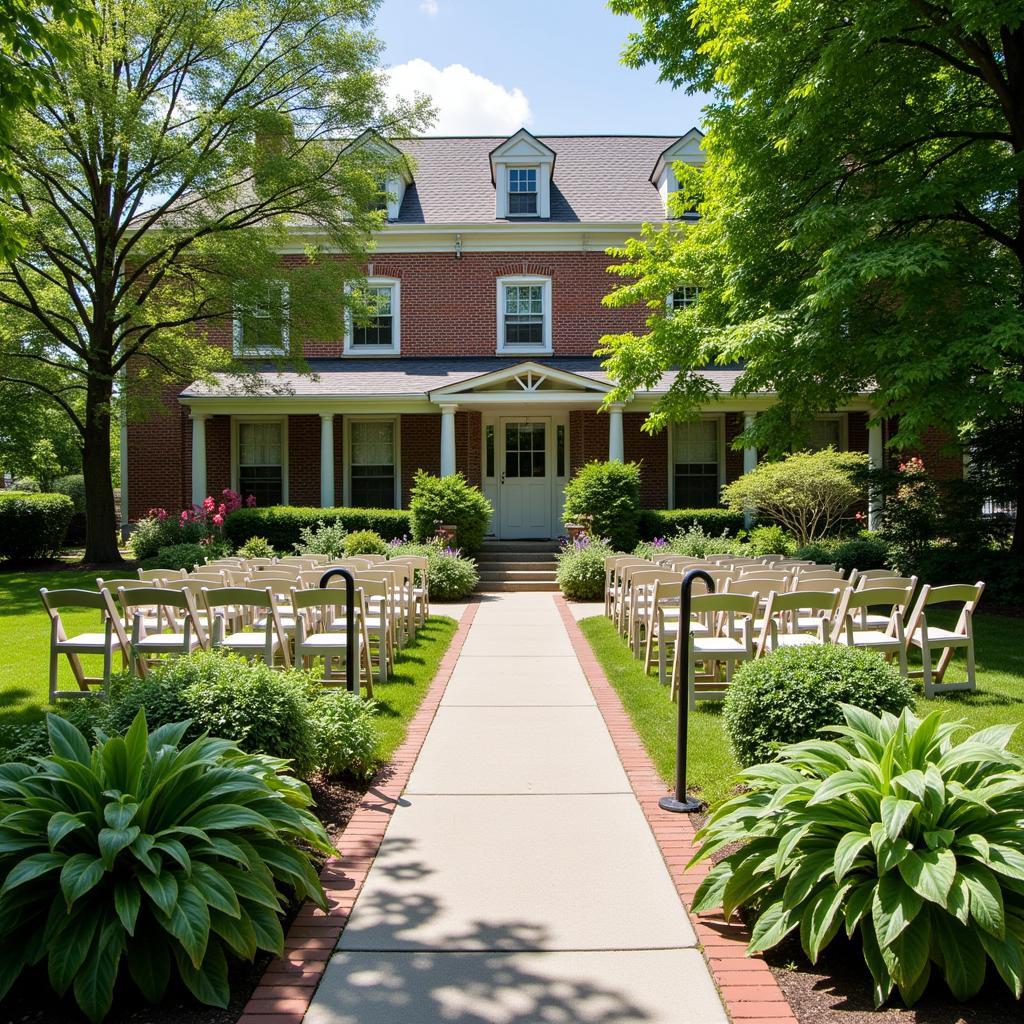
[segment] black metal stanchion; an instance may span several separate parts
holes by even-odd
[[[355,583],[352,573],[344,568],[333,568],[324,573],[320,579],[318,586],[322,589],[326,588],[329,580],[336,576],[341,576],[345,581],[346,605],[346,680],[347,688],[350,692],[359,693],[359,684],[356,674],[356,647],[358,640],[355,633],[354,606]]]
[[[689,697],[685,683],[688,673],[690,632],[691,592],[693,582],[699,579],[704,582],[709,592],[714,592],[714,581],[708,573],[701,569],[692,569],[685,574],[682,581],[680,617],[677,641],[678,658],[682,667],[680,684],[677,690],[677,739],[675,787],[674,795],[661,798],[658,805],[664,810],[680,813],[693,813],[702,808],[704,803],[686,794],[686,776]]]

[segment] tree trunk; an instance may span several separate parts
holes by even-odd
[[[92,373],[89,378],[86,402],[83,445],[83,469],[86,511],[86,537],[84,559],[87,563],[106,564],[117,563],[122,561],[117,542],[117,525],[110,466],[111,447],[110,438],[112,391],[111,376]]]

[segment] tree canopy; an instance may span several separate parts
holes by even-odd
[[[52,83],[42,101],[14,118],[10,150],[16,179],[0,196],[0,209],[23,237],[23,250],[0,267],[0,380],[36,389],[62,408],[81,434],[87,497],[86,560],[116,560],[114,509],[109,472],[110,411],[116,382],[130,375],[125,397],[134,415],[167,386],[220,371],[246,373],[228,344],[210,344],[204,328],[219,325],[230,340],[234,317],[244,318],[250,356],[269,338],[251,336],[259,329],[289,342],[281,357],[298,359],[303,339],[340,334],[347,283],[359,278],[372,230],[380,224],[380,183],[399,172],[400,154],[375,139],[418,131],[429,112],[425,104],[387,106],[379,65],[380,45],[370,31],[375,0],[202,0],[178,5],[152,0],[97,1],[94,21],[55,28],[75,61],[40,54]],[[301,231],[302,247],[293,259],[280,258],[292,228]]]
[[[962,433],[978,420],[998,421],[1024,402],[1024,13],[1020,4],[970,0],[955,5],[927,0],[857,0],[840,6],[768,0],[611,0],[612,9],[638,17],[641,29],[630,38],[623,58],[631,65],[657,64],[664,80],[693,92],[708,92],[704,169],[680,168],[679,210],[697,204],[699,223],[647,229],[618,253],[625,283],[606,299],[610,306],[645,300],[651,308],[647,333],[603,338],[603,353],[622,394],[652,384],[667,367],[683,371],[649,425],[692,415],[710,389],[696,371],[712,363],[740,365],[737,393],[776,392],[779,404],[760,416],[742,440],[775,452],[803,440],[802,427],[814,413],[833,409],[858,392],[873,390],[878,417],[899,416],[894,446],[911,445],[928,426]],[[700,299],[694,307],[666,312],[665,295],[683,284],[700,286]],[[1018,506],[1024,505],[1024,478],[1017,478]]]

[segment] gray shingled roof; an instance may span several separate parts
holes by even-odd
[[[665,212],[659,193],[649,178],[660,154],[680,136],[536,136],[555,153],[551,198],[551,222],[636,222],[664,220]],[[405,194],[397,223],[495,223],[495,190],[491,180],[489,153],[507,139],[503,137],[446,137],[396,140],[392,143],[414,161],[414,181]]]
[[[437,389],[518,364],[523,360],[488,357],[448,357],[444,358],[345,359],[312,359],[307,362],[311,372],[307,374],[264,367],[260,372],[261,387],[256,389],[231,377],[219,375],[215,384],[193,383],[180,394],[182,398],[237,397],[255,394],[292,395],[296,397],[422,397]],[[609,381],[598,360],[589,358],[548,358],[538,362],[601,382]],[[702,371],[724,393],[729,391],[741,371],[737,368],[715,368]],[[667,372],[653,392],[666,391],[676,374]]]

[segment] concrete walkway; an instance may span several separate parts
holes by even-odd
[[[481,604],[405,792],[307,1014],[305,1024],[705,1024],[725,1024],[727,1018],[661,854],[631,789],[550,594],[510,593]]]

